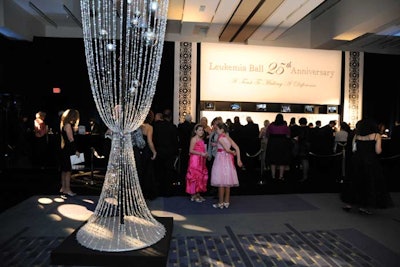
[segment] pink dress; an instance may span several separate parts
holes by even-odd
[[[186,177],[186,193],[193,195],[194,194],[200,192],[206,192],[207,190],[208,170],[206,166],[206,158],[196,154],[190,154],[187,172]],[[206,152],[206,148],[205,144],[203,140],[200,140],[195,143],[194,150],[202,153]]]
[[[227,139],[225,134],[221,134],[218,138],[219,142],[218,143],[217,153],[212,167],[211,174],[211,185],[217,187],[235,187],[239,186],[239,183],[235,165],[234,162],[234,155],[225,151],[223,147],[220,142],[226,142],[230,147],[230,141]]]

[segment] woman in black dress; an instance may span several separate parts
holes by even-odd
[[[144,142],[143,146],[138,146],[137,141],[133,142],[134,148],[135,157],[139,180],[143,194],[145,198],[151,200],[156,198],[158,194],[158,190],[155,179],[154,165],[154,161],[156,157],[157,153],[153,141],[153,127],[151,124],[154,118],[154,114],[151,110],[141,126],[136,130],[142,133],[143,142]]]
[[[72,168],[70,158],[71,155],[75,155],[79,156],[79,152],[77,150],[76,145],[74,141],[74,131],[76,131],[79,124],[80,115],[78,111],[74,109],[68,109],[62,114],[60,123],[61,141],[61,156],[60,160],[61,174],[61,186],[60,193],[70,196],[75,196],[76,194],[71,190],[70,185],[71,176]]]
[[[379,134],[377,124],[372,120],[367,118],[360,121],[356,124],[355,135],[353,140],[354,144],[354,152],[351,163],[351,167],[352,171],[351,176],[353,187],[354,204],[359,205],[359,212],[366,214],[371,214],[370,208],[385,208],[393,205],[390,195],[387,189],[385,178],[379,156],[382,152],[381,139],[381,135]],[[348,211],[352,208],[349,204],[342,208],[347,211]]]

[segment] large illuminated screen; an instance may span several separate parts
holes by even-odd
[[[201,76],[200,101],[225,101],[291,103],[330,104],[336,105],[340,104],[341,78],[341,52],[328,50],[304,49],[230,44],[209,43],[201,43]]]

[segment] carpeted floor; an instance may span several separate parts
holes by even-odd
[[[299,170],[294,169],[289,173],[285,181],[276,181],[256,170],[238,170],[241,187],[232,189],[231,204],[228,209],[216,209],[211,206],[216,202],[215,192],[210,191],[205,194],[206,201],[202,203],[191,202],[188,195],[184,193],[183,183],[176,183],[172,197],[159,197],[146,203],[155,217],[173,217],[173,229],[167,261],[167,267],[228,266],[345,266],[400,267],[400,184],[396,176],[391,173],[388,180],[395,206],[389,209],[376,210],[373,215],[363,215],[354,210],[346,212],[341,209],[342,203],[339,194],[342,185],[338,181],[337,173],[325,168],[321,168],[312,172],[308,181],[300,183],[298,178]],[[54,169],[25,169],[15,170],[0,170],[1,188],[0,239],[0,266],[53,266],[50,257],[51,252],[84,223],[95,209],[102,184],[102,174],[76,171],[72,185],[78,196],[64,199],[57,195],[59,188],[59,172]],[[130,266],[136,266],[133,262]]]
[[[342,211],[339,196],[333,192],[321,194],[247,195],[232,196],[231,206],[227,209],[214,209],[211,205],[215,200],[213,196],[206,197],[206,202],[200,203],[191,202],[187,196],[180,196],[156,199],[147,203],[154,216],[173,217],[174,223],[167,263],[167,267],[180,266],[194,267],[199,266],[370,266],[395,267],[400,266],[400,244],[397,239],[400,234],[400,193],[391,193],[396,204],[393,208],[375,211],[373,215],[368,216],[360,214],[355,211],[347,212]],[[79,196],[63,199],[56,195],[33,196],[0,214],[1,258],[2,266],[53,266],[50,260],[50,254],[56,248],[76,229],[83,224],[94,210],[98,196]]]
[[[303,211],[316,209],[316,207],[307,202],[295,195],[289,194],[282,195],[278,198],[273,195],[250,195],[245,197],[237,196],[231,196],[230,205],[228,209],[216,209],[212,207],[212,203],[216,203],[216,199],[208,197],[205,202],[200,203],[188,201],[189,198],[175,197],[164,199],[164,210],[174,213],[178,213],[184,215],[202,214],[207,215],[217,215],[241,213],[243,214],[250,213],[261,213],[285,211]]]

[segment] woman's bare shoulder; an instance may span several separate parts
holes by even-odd
[[[144,134],[153,129],[153,126],[147,123],[143,123],[141,126],[142,131]]]

